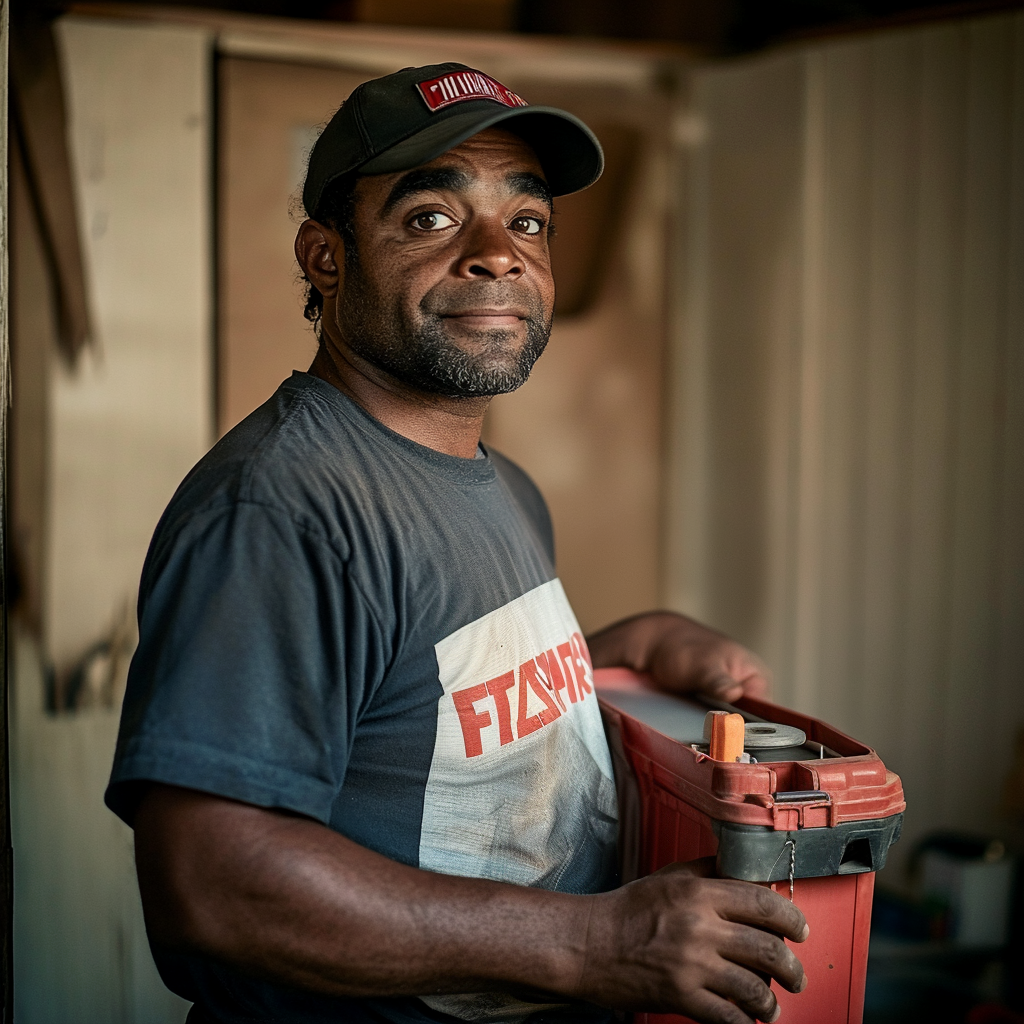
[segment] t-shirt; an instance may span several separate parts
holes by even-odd
[[[554,569],[551,524],[542,497],[524,472],[492,450],[473,460],[436,452],[391,431],[327,382],[296,372],[269,401],[225,436],[183,481],[157,527],[143,571],[139,602],[139,646],[132,661],[107,804],[129,824],[145,782],[158,781],[308,816],[399,862],[443,873],[492,879],[572,893],[600,892],[613,886],[617,814],[611,764],[598,709],[587,647]],[[597,1008],[541,1006],[496,993],[358,1000],[321,996],[254,979],[210,959],[154,951],[167,984],[220,1021],[412,1021],[443,1020],[518,1021],[537,1011],[546,1019],[608,1019]]]

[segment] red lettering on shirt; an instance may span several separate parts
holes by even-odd
[[[455,691],[452,696],[461,726],[467,759],[483,754],[483,731],[495,723],[489,710],[478,710],[476,705],[487,698],[493,699],[500,745],[506,745],[530,735],[569,712],[569,705],[581,702],[593,691],[592,667],[585,641],[579,633],[574,633],[566,642],[539,653],[519,666],[518,670],[506,672],[485,682]],[[528,714],[531,691],[544,706],[534,714]],[[518,699],[513,698],[512,690],[518,683]],[[513,731],[513,700],[516,704],[515,727]]]
[[[517,732],[517,738],[521,739],[540,729],[544,724],[538,714],[527,716],[528,685],[523,675],[522,668],[520,666],[519,677],[519,690]]]
[[[563,713],[567,710],[566,705],[561,696],[560,690],[566,689],[566,682],[560,667],[556,651],[552,649],[545,652],[539,656],[548,679],[554,697]]]
[[[574,657],[570,642],[558,645],[557,650],[559,664],[562,669],[569,697],[571,703],[576,703],[579,699],[576,688],[572,663]]]
[[[584,699],[585,695],[593,692],[592,687],[593,679],[589,653],[584,638],[578,633],[574,633],[570,639],[575,654],[572,664],[580,694],[580,700]]]
[[[452,695],[462,728],[467,758],[481,755],[483,751],[481,734],[483,729],[491,725],[491,717],[488,711],[478,712],[474,709],[474,704],[488,695],[488,684],[482,683],[471,687],[454,692]]]
[[[515,684],[515,673],[510,671],[485,683],[487,693],[494,698],[498,719],[500,743],[504,745],[514,740],[511,721],[511,704],[508,692]]]
[[[537,658],[524,662],[520,667],[519,672],[520,688],[523,689],[528,684],[533,691],[545,704],[545,708],[538,713],[542,725],[549,724],[558,718],[561,713],[549,694],[545,685],[546,681],[541,672]]]

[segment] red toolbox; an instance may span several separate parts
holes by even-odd
[[[746,697],[727,709],[742,714],[749,763],[713,761],[704,745],[704,716],[712,705],[695,698],[670,696],[652,689],[642,677],[621,668],[595,671],[595,681],[614,762],[620,809],[620,858],[624,882],[646,875],[668,864],[715,855],[720,875],[767,884],[788,898],[791,890],[811,929],[808,941],[793,946],[804,967],[809,985],[796,996],[772,984],[782,1011],[779,1024],[858,1024],[862,1021],[874,872],[884,866],[889,846],[898,839],[905,805],[901,782],[871,749],[815,719],[761,700]],[[635,1024],[680,1024],[690,1019],[674,1015],[636,1014]]]

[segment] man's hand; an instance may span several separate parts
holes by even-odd
[[[779,936],[802,942],[807,930],[801,911],[769,889],[744,882],[699,877],[708,864],[676,865],[608,894],[576,895],[423,871],[390,860],[313,821],[175,787],[154,785],[142,801],[136,816],[136,860],[148,932],[155,945],[204,953],[271,980],[336,996],[369,996],[498,990],[552,994],[545,1001],[578,999],[608,1007],[685,1013],[706,1024],[750,1024],[751,1019],[771,1020],[776,1004],[765,979],[774,978],[794,992],[804,986],[802,967]]]
[[[745,882],[700,877],[712,866],[705,861],[689,865],[673,865],[653,875],[596,898],[587,934],[587,959],[580,986],[588,1000],[620,1009],[683,1013],[706,1024],[749,1024],[753,1021],[774,1021],[779,1014],[777,1002],[767,983],[773,978],[791,992],[799,992],[807,985],[801,963],[781,938],[804,942],[809,932],[801,910],[768,888]]]
[[[731,702],[743,696],[766,697],[770,686],[770,671],[756,655],[728,637],[683,615],[669,612],[651,612],[616,623],[587,638],[594,668],[622,666],[649,674],[658,687],[669,692],[699,691],[720,700]]]

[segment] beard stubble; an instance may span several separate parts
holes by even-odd
[[[345,280],[336,318],[348,345],[355,353],[404,384],[424,392],[458,398],[491,396],[512,392],[524,384],[550,338],[551,319],[545,317],[538,297],[528,297],[527,340],[517,352],[517,333],[510,330],[478,331],[479,352],[464,351],[447,333],[444,315],[430,311],[430,292],[420,305],[421,323],[413,324],[399,305],[378,294],[363,273],[358,259],[346,261]],[[460,293],[461,306],[500,306],[507,300],[510,283],[484,280],[466,285]],[[517,295],[518,304],[525,296]]]

